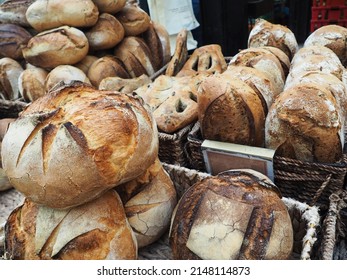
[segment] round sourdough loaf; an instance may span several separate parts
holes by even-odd
[[[121,23],[117,19],[116,17],[110,14],[106,13],[101,13],[95,25],[86,31],[85,30],[85,34],[88,39],[89,45],[91,50],[100,50],[109,49],[115,47],[124,37],[124,29]]]
[[[23,71],[24,70],[20,64],[20,63],[13,59],[6,57],[0,59],[0,97],[7,100],[14,100],[20,97],[19,91],[18,80],[19,77]]]
[[[274,24],[264,19],[259,18],[256,21],[254,26],[249,35],[248,40],[248,48],[255,47],[270,46],[278,48],[285,52],[289,58],[291,60],[295,53],[298,51],[299,47],[295,36],[293,32],[288,28],[280,24]]]
[[[27,62],[36,66],[39,67],[51,69],[62,64],[74,64],[80,61],[88,54],[89,48],[88,39],[82,31],[76,28],[67,26],[63,26],[49,30],[39,33],[30,39],[27,45],[23,49],[23,56]]]
[[[230,170],[202,180],[190,187],[183,195],[179,201],[172,218],[169,239],[174,259],[202,259],[227,260],[244,259],[251,260],[274,259],[287,259],[291,256],[293,245],[293,232],[292,223],[287,209],[276,186],[264,175],[256,171],[244,169],[245,170]]]
[[[334,24],[331,24],[320,27],[309,35],[306,39],[304,43],[304,47],[311,46],[324,46],[332,50],[338,57],[343,65],[346,66],[347,60],[347,28],[339,25]]]
[[[17,60],[23,59],[22,49],[27,43],[32,36],[26,29],[18,25],[12,24],[0,24],[0,57],[8,57]]]
[[[23,97],[27,102],[31,102],[37,99],[45,94],[45,84],[46,78],[48,74],[48,71],[38,67],[30,67],[26,69],[19,75],[18,82],[19,91]]]
[[[34,202],[53,208],[69,208],[86,202],[96,198],[109,189],[133,179],[142,174],[156,160],[158,153],[158,138],[157,129],[154,119],[141,98],[112,91],[99,91],[88,85],[78,82],[74,82],[51,91],[42,97],[31,103],[10,126],[2,142],[2,161],[4,169],[14,187]]]
[[[119,21],[120,21],[124,28],[125,32],[125,36],[135,36],[139,35],[144,32],[149,28],[150,22],[151,20],[149,15],[143,10],[140,7],[132,5],[125,5],[125,7],[123,8],[115,15]]]
[[[93,1],[98,8],[99,12],[105,12],[107,13],[114,14],[118,12],[123,9],[126,4],[126,0],[93,0]]]
[[[292,87],[282,92],[276,99],[272,105],[267,116],[265,126],[265,144],[267,148],[275,149],[277,155],[309,162],[317,162],[330,163],[335,162],[341,159],[344,141],[343,122],[337,101],[331,92],[326,87],[311,83],[303,83]]]
[[[37,0],[29,6],[26,12],[26,18],[30,25],[36,30],[40,32],[65,25],[73,27],[79,27],[79,28],[92,26],[98,21],[99,12],[97,7],[92,0],[76,0],[72,1],[64,0]]]
[[[158,240],[169,228],[171,217],[177,202],[176,194],[176,190],[170,177],[162,166],[162,165],[158,158],[146,171],[146,172],[137,178],[116,188],[120,195],[124,204],[125,212],[129,222],[133,229],[136,237],[139,248],[149,245]]]
[[[137,259],[137,245],[135,237],[126,217],[122,203],[116,191],[110,190],[97,199],[79,206],[66,210],[58,210],[39,205],[27,199],[23,203],[10,214],[5,225],[5,251],[11,259],[18,260],[103,260],[109,259],[114,260],[126,259],[128,260]]]
[[[248,85],[240,79],[227,80],[223,75],[216,75],[208,77],[202,81],[199,89],[197,101],[198,105],[198,117],[201,127],[201,132],[204,139],[220,141],[261,147],[264,146],[264,137],[265,115],[266,108],[264,108],[261,100],[257,93]]]

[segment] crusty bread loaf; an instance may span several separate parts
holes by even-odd
[[[282,67],[284,74],[284,75],[286,78],[288,74],[291,66],[291,62],[289,59],[288,55],[280,49],[275,47],[269,46],[263,46],[258,48],[263,49],[268,51],[275,55],[278,59]]]
[[[206,45],[198,48],[194,50],[192,54],[183,65],[182,69],[178,72],[176,76],[193,75],[197,73],[207,73],[205,74],[223,73],[227,69],[227,65],[220,45],[214,44],[209,44],[211,45]]]
[[[188,76],[184,77],[174,77],[163,75],[161,75],[152,83],[147,86],[140,87],[135,92],[139,94],[150,107],[152,111],[158,127],[160,131],[167,133],[173,133],[197,120],[198,115],[197,108],[197,98],[199,83],[206,77],[203,75],[197,75],[192,77]]]
[[[98,8],[99,12],[103,13],[104,12],[112,14],[114,14],[118,12],[123,9],[126,4],[126,0],[93,0],[93,1]]]
[[[32,36],[26,29],[18,25],[12,24],[0,24],[0,57],[8,57],[16,60],[20,60],[23,58],[22,49],[27,43]]]
[[[89,50],[89,46],[88,39],[82,31],[76,28],[67,26],[62,26],[57,28],[42,32],[36,35],[30,39],[27,45],[23,50],[23,55],[26,61],[38,67],[51,69],[62,64],[75,64],[82,60],[87,54]]]
[[[296,38],[293,32],[287,27],[280,24],[274,24],[264,19],[257,18],[255,24],[250,33],[248,39],[248,48],[255,47],[268,46],[272,46],[280,49],[288,55],[290,61],[299,48]]]
[[[113,77],[130,78],[130,76],[126,69],[125,65],[124,64],[121,60],[114,56],[110,55],[106,56],[104,56],[94,61],[89,67],[87,75],[93,85],[97,88],[99,87],[100,82],[104,79],[108,77]]]
[[[116,17],[107,13],[103,13],[99,15],[98,22],[89,29],[84,33],[88,39],[89,45],[91,50],[98,50],[109,49],[115,47],[124,37],[124,29],[121,23],[117,19]]]
[[[117,19],[120,21],[124,28],[126,37],[127,36],[135,36],[139,35],[147,30],[150,24],[150,16],[143,10],[140,7],[132,5],[125,5],[116,15]]]
[[[168,63],[167,68],[165,72],[165,75],[170,76],[176,76],[177,74],[182,68],[186,62],[188,58],[188,48],[187,44],[188,36],[188,30],[184,29],[183,29],[177,34],[176,39],[175,50],[169,62]]]
[[[234,66],[230,65],[225,72],[221,75],[230,81],[234,79],[240,79],[252,88],[258,95],[262,103],[264,110],[265,114],[267,114],[269,108],[273,102],[276,97],[275,91],[273,87],[273,84],[269,78],[261,71],[254,68],[243,66]]]
[[[124,93],[131,93],[137,89],[144,86],[149,84],[152,82],[150,78],[146,75],[142,74],[140,77],[132,78],[110,77],[105,78],[100,82],[99,86],[99,90],[107,90],[118,91]]]
[[[26,12],[26,18],[30,25],[36,30],[40,32],[66,25],[72,27],[79,27],[79,28],[92,26],[98,21],[99,12],[96,6],[92,0],[74,0],[73,2],[66,0],[35,0],[28,8]]]
[[[26,17],[26,12],[28,8],[35,0],[4,0],[0,5],[0,23],[7,23],[16,24],[25,27],[30,27],[30,25],[27,20]]]
[[[59,210],[37,205],[28,199],[11,213],[5,225],[5,246],[6,252],[11,259],[18,260],[104,260],[137,259],[137,245],[135,237],[126,217],[122,202],[118,195],[114,190],[110,190],[100,197],[92,201],[68,210]]]
[[[258,47],[253,47],[255,48],[250,48],[242,50],[239,52],[230,60],[229,65],[239,66],[244,66],[251,67],[257,69],[261,71],[272,81],[275,91],[276,95],[282,92],[284,86],[285,78],[284,72],[278,58],[270,52]]]
[[[83,71],[87,76],[90,67],[95,61],[99,59],[99,57],[92,55],[87,55],[79,62],[73,65]]]
[[[188,260],[209,259],[219,260],[223,259],[228,260],[239,259],[243,260],[282,259],[287,259],[291,256],[293,245],[293,232],[292,223],[287,209],[277,188],[270,179],[258,172],[246,169],[244,170],[230,170],[215,176],[206,178],[196,183],[184,193],[177,206],[173,216],[169,239],[174,259]]]
[[[261,100],[255,91],[243,81],[239,79],[228,80],[222,75],[214,75],[207,78],[200,84],[197,102],[198,104],[198,116],[201,127],[201,131],[203,139],[207,139],[246,145],[262,147],[264,143],[265,112]]]
[[[161,24],[157,22],[153,22],[152,20],[152,23],[159,38],[160,39],[163,51],[163,65],[165,65],[170,61],[171,57],[171,52],[170,37],[168,32],[166,28]]]
[[[50,71],[47,75],[45,80],[44,85],[45,92],[48,92],[58,84],[62,83],[67,84],[71,83],[73,81],[79,81],[87,84],[91,84],[90,80],[88,78],[84,72],[78,68],[71,65],[59,65]]]
[[[120,59],[124,64],[126,69],[132,78],[140,76],[143,74],[150,76],[155,73],[155,68],[153,63],[153,59],[151,51],[144,41],[144,40],[138,37],[133,36],[129,36],[124,38],[121,43],[116,46],[114,53],[114,55]]]
[[[48,71],[38,67],[31,67],[26,69],[19,75],[18,82],[19,91],[20,93],[27,102],[31,102],[35,100],[44,95],[46,91],[45,88],[45,84],[46,78],[48,74]]]
[[[3,140],[2,149],[2,161],[4,169],[14,187],[34,202],[53,208],[67,208],[82,204],[96,198],[109,189],[133,179],[142,174],[156,160],[158,153],[158,139],[157,128],[151,113],[140,97],[133,95],[128,95],[110,91],[100,91],[78,81],[51,91],[27,106],[18,119],[11,124]]]
[[[338,109],[338,104],[331,92],[324,87],[314,84],[303,83],[292,87],[282,92],[277,98],[270,109],[266,119],[265,130],[265,142],[267,148],[275,149],[278,155],[310,162],[323,162],[327,163],[335,162],[341,159],[344,140],[341,113]]]
[[[320,27],[309,35],[306,39],[304,43],[304,47],[313,46],[324,46],[332,50],[338,57],[343,65],[346,66],[347,60],[347,28],[339,25],[334,24],[331,24]]]
[[[158,158],[148,169],[146,172],[137,178],[116,188],[116,190],[120,193],[124,206],[126,215],[134,231],[139,248],[149,245],[158,240],[169,228],[171,217],[177,202],[176,195],[176,190],[170,177],[162,166],[162,165]]]
[[[0,59],[0,98],[2,98],[8,100],[13,100],[17,99],[20,95],[18,85],[18,79],[23,70],[22,66],[16,60],[6,57]]]

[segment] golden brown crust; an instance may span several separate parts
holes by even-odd
[[[179,201],[172,219],[172,224],[170,230],[170,242],[174,259],[271,259],[287,259],[291,255],[293,243],[293,234],[291,221],[286,207],[281,200],[277,189],[271,181],[260,173],[248,170],[231,170],[215,176],[203,179],[187,190]]]
[[[94,25],[98,21],[99,12],[95,4],[90,0],[76,0],[72,2],[64,0],[50,0],[48,1],[35,1],[29,6],[26,12],[26,18],[30,25],[36,30],[40,32],[65,25],[73,27],[89,27]]]
[[[85,34],[88,39],[91,50],[100,50],[109,49],[114,47],[121,42],[124,37],[125,32],[122,24],[118,21],[116,17],[107,13],[103,13],[99,15],[98,20],[94,26],[90,29],[85,32]]]
[[[200,85],[198,97],[198,116],[201,126],[201,131],[204,139],[214,140],[261,147],[264,145],[264,136],[265,114],[261,100],[251,87],[239,79],[227,80],[221,75],[215,75],[206,78]]]
[[[112,14],[114,14],[118,12],[123,9],[126,4],[127,1],[125,0],[93,0],[93,1],[98,8],[99,12],[104,12]]]
[[[12,123],[3,141],[3,167],[14,186],[32,200],[38,203],[54,208],[67,208],[84,203],[99,196],[108,189],[132,179],[144,172],[156,159],[158,151],[157,129],[153,118],[143,101],[138,97],[110,91],[99,91],[85,84],[76,82],[71,85],[65,86],[50,92],[32,103],[22,112],[21,117]]]
[[[118,91],[124,93],[131,93],[140,87],[150,84],[152,82],[150,78],[146,75],[144,74],[140,76],[135,78],[131,78],[111,77],[105,78],[100,82],[99,87],[100,90],[107,90]]]
[[[276,99],[267,116],[265,127],[266,147],[276,149],[278,155],[310,162],[335,162],[341,159],[342,153],[343,138],[341,117],[336,100],[329,90],[316,84],[305,83],[290,88],[282,92],[280,96]]]
[[[137,259],[137,245],[135,237],[130,226],[127,221],[123,206],[119,197],[115,191],[111,190],[99,198],[85,204],[66,211],[52,209],[38,205],[26,199],[24,203],[11,213],[6,223],[5,241],[6,245],[6,250],[12,259],[31,260],[50,260],[54,259],[87,260],[124,259]]]
[[[124,28],[126,37],[127,36],[136,36],[146,31],[148,28],[150,24],[150,18],[148,14],[143,10],[139,7],[132,5],[126,5],[123,9],[116,14],[117,19],[120,21]]]
[[[114,56],[108,55],[110,56],[104,56],[94,61],[90,66],[88,70],[87,75],[92,84],[96,87],[98,87],[101,81],[106,78],[109,77],[113,77],[130,78],[129,73],[128,73],[124,64],[120,59]]]
[[[87,39],[83,32],[76,28],[66,26],[62,26],[57,28],[42,32],[31,38],[25,48],[23,48],[23,55],[26,61],[29,63],[39,67],[51,69],[59,65],[66,64],[74,64],[82,60],[87,55],[89,48],[89,44]]]
[[[165,27],[161,24],[157,22],[153,22],[153,25],[158,36],[161,42],[161,43],[163,50],[163,65],[165,65],[170,61],[171,57],[171,50],[170,39],[169,34]]]
[[[33,68],[28,68],[23,71],[19,77],[18,80],[19,91],[23,97],[27,102],[31,102],[37,99],[45,94],[45,81],[48,74],[49,73],[45,70],[41,68],[35,67],[31,67]]]
[[[170,76],[176,76],[177,74],[182,68],[186,62],[188,58],[187,40],[188,36],[188,32],[186,29],[182,29],[178,34],[176,38],[176,43],[175,50],[170,61],[169,62],[166,70],[165,75]]]

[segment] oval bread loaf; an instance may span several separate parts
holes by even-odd
[[[18,119],[10,125],[2,143],[2,161],[4,169],[14,187],[34,202],[53,208],[67,208],[82,204],[94,199],[109,189],[138,177],[154,162],[158,155],[158,136],[155,121],[141,98],[112,91],[100,91],[78,81],[51,91],[27,106]]]

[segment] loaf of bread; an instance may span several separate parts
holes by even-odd
[[[129,94],[141,87],[148,85],[152,82],[150,78],[146,75],[144,74],[139,77],[133,78],[109,77],[105,78],[100,82],[99,86],[99,90],[105,90],[118,91],[124,93],[129,93]]]
[[[319,28],[310,34],[306,39],[304,43],[304,47],[313,46],[324,46],[332,50],[338,57],[343,65],[346,66],[347,60],[347,28],[339,25],[333,24],[328,24],[330,25],[325,25]]]
[[[248,46],[249,48],[253,47],[270,46],[278,48],[285,52],[289,58],[291,60],[295,53],[298,51],[299,47],[295,36],[293,32],[287,27],[283,25],[279,24],[274,24],[262,18],[257,18],[255,24],[250,33],[248,39]]]
[[[240,79],[235,78],[230,80],[226,79],[223,75],[215,75],[208,77],[202,81],[199,89],[197,102],[198,106],[198,117],[201,127],[200,126],[203,139],[213,140],[260,147],[264,146],[265,107],[264,109],[261,99],[253,89]]]
[[[243,81],[248,85],[256,92],[260,99],[262,103],[264,110],[265,114],[267,114],[269,108],[273,102],[276,97],[275,91],[273,87],[273,84],[263,72],[254,68],[243,66],[234,66],[230,65],[225,72],[222,73],[222,76],[226,79],[230,81],[234,79],[239,79]]]
[[[16,60],[6,57],[0,59],[0,98],[8,100],[14,100],[18,98],[19,98],[20,94],[19,93],[18,83],[18,79],[20,75],[23,71],[24,70],[20,64]]]
[[[172,56],[169,62],[168,63],[165,73],[165,75],[170,76],[176,76],[178,72],[182,69],[188,58],[188,51],[187,44],[188,36],[188,32],[186,29],[182,29],[178,34],[176,38],[175,50],[174,51]]]
[[[99,12],[104,13],[104,12],[107,13],[114,14],[118,12],[123,9],[126,4],[126,0],[93,0],[93,1],[98,8]]]
[[[128,95],[110,91],[100,91],[78,81],[51,91],[27,106],[18,119],[10,125],[2,144],[2,161],[4,169],[14,187],[34,202],[53,208],[67,208],[82,204],[94,199],[109,189],[138,177],[154,162],[158,155],[158,137],[156,125],[151,113],[140,97],[133,95]]]
[[[45,31],[38,34],[30,39],[26,47],[23,48],[23,54],[25,61],[38,67],[51,69],[62,64],[75,64],[82,60],[87,54],[89,50],[89,46],[88,39],[82,31],[76,28],[67,26],[62,26],[57,28]]]
[[[28,8],[32,3],[36,1],[37,0],[4,0],[0,5],[0,23],[9,23],[19,25],[25,27],[30,27],[30,25],[27,20],[26,17],[26,12]]]
[[[66,25],[72,27],[76,27],[80,28],[94,26],[98,19],[99,12],[97,7],[92,0],[74,0],[73,2],[66,0],[35,0],[27,9],[26,14],[26,18],[30,25],[36,30],[40,32]]]
[[[48,71],[38,67],[30,67],[26,69],[19,75],[18,82],[19,91],[20,93],[27,102],[31,102],[35,100],[44,95],[46,91],[45,88],[45,84],[46,78],[48,74]]]
[[[125,5],[125,7],[120,10],[116,15],[117,19],[120,21],[124,28],[126,37],[127,36],[135,36],[139,35],[147,30],[150,24],[150,16],[143,10],[140,7],[132,5]]]
[[[161,42],[162,47],[163,51],[163,65],[165,65],[170,61],[171,57],[171,52],[170,37],[168,32],[166,28],[161,24],[157,22],[154,22],[152,21],[153,26]]]
[[[153,59],[151,51],[143,39],[134,36],[130,36],[124,38],[121,43],[116,46],[114,53],[114,55],[120,59],[124,64],[127,71],[132,78],[138,77],[144,74],[151,77],[155,72],[155,68],[153,63]]]
[[[129,260],[137,259],[137,245],[135,237],[126,217],[122,202],[118,195],[114,190],[110,190],[97,199],[79,206],[66,210],[58,210],[39,205],[25,198],[24,203],[13,211],[8,218],[5,227],[5,249],[7,254],[11,259],[18,260],[118,260],[126,259]]]
[[[16,60],[20,60],[23,58],[22,49],[27,43],[32,36],[26,29],[18,25],[12,24],[0,24],[0,57],[8,57]]]
[[[110,49],[116,46],[124,37],[124,29],[121,23],[117,19],[116,17],[107,13],[103,13],[99,15],[98,22],[89,29],[84,33],[88,39],[89,45],[91,50],[97,50]]]
[[[265,144],[267,148],[275,149],[277,155],[309,162],[318,162],[329,163],[336,162],[341,159],[344,141],[342,120],[337,101],[331,92],[325,88],[316,84],[303,83],[292,87],[282,92],[276,99],[270,109],[266,119],[265,128]]]
[[[240,51],[230,60],[229,65],[240,66],[244,66],[251,67],[257,69],[261,71],[272,81],[275,92],[276,95],[282,92],[284,87],[285,79],[285,75],[283,69],[279,60],[274,54],[261,48],[249,48]]]
[[[92,84],[97,88],[99,87],[100,82],[104,79],[108,77],[130,78],[130,76],[126,69],[125,64],[120,59],[116,57],[111,55],[107,55],[97,59],[90,66],[88,70],[87,75]]]
[[[284,75],[286,78],[288,74],[291,66],[291,62],[289,59],[289,58],[285,52],[278,48],[270,46],[263,46],[258,48],[263,49],[268,51],[275,55],[278,59],[282,67],[284,74]]]
[[[221,46],[216,44],[209,44],[211,45],[206,45],[198,48],[194,50],[192,54],[183,65],[182,69],[178,72],[176,76],[195,75],[193,74],[200,73],[212,74],[217,73],[222,73],[226,70],[227,66],[224,56],[222,52]]]
[[[151,165],[146,172],[137,178],[116,188],[120,195],[124,204],[125,212],[129,222],[133,229],[136,237],[139,248],[146,246],[155,242],[169,229],[171,217],[177,202],[176,194],[176,190],[170,177],[162,166],[161,162],[157,159],[154,164]]]
[[[252,170],[242,169],[240,170],[230,170],[215,176],[206,178],[196,183],[184,193],[177,206],[171,224],[169,239],[174,259],[189,260],[207,259],[222,260],[233,260],[237,259],[244,260],[254,260],[287,259],[291,256],[293,245],[293,232],[292,223],[287,209],[277,188],[270,179],[258,172]]]
[[[205,77],[205,75],[197,75],[193,77],[188,76],[182,77],[173,77],[165,75],[161,75],[151,84],[138,88],[135,92],[141,96],[151,109],[159,130],[166,133],[173,133],[196,121],[198,117],[197,97],[199,84]]]
[[[83,71],[87,76],[90,67],[95,61],[99,59],[99,57],[92,55],[87,55],[79,62],[73,65]]]
[[[79,81],[87,84],[91,84],[90,80],[88,78],[84,72],[78,68],[71,65],[59,65],[50,71],[47,75],[45,80],[44,85],[45,92],[48,92],[58,84],[62,83],[67,84],[71,83],[73,81]]]

